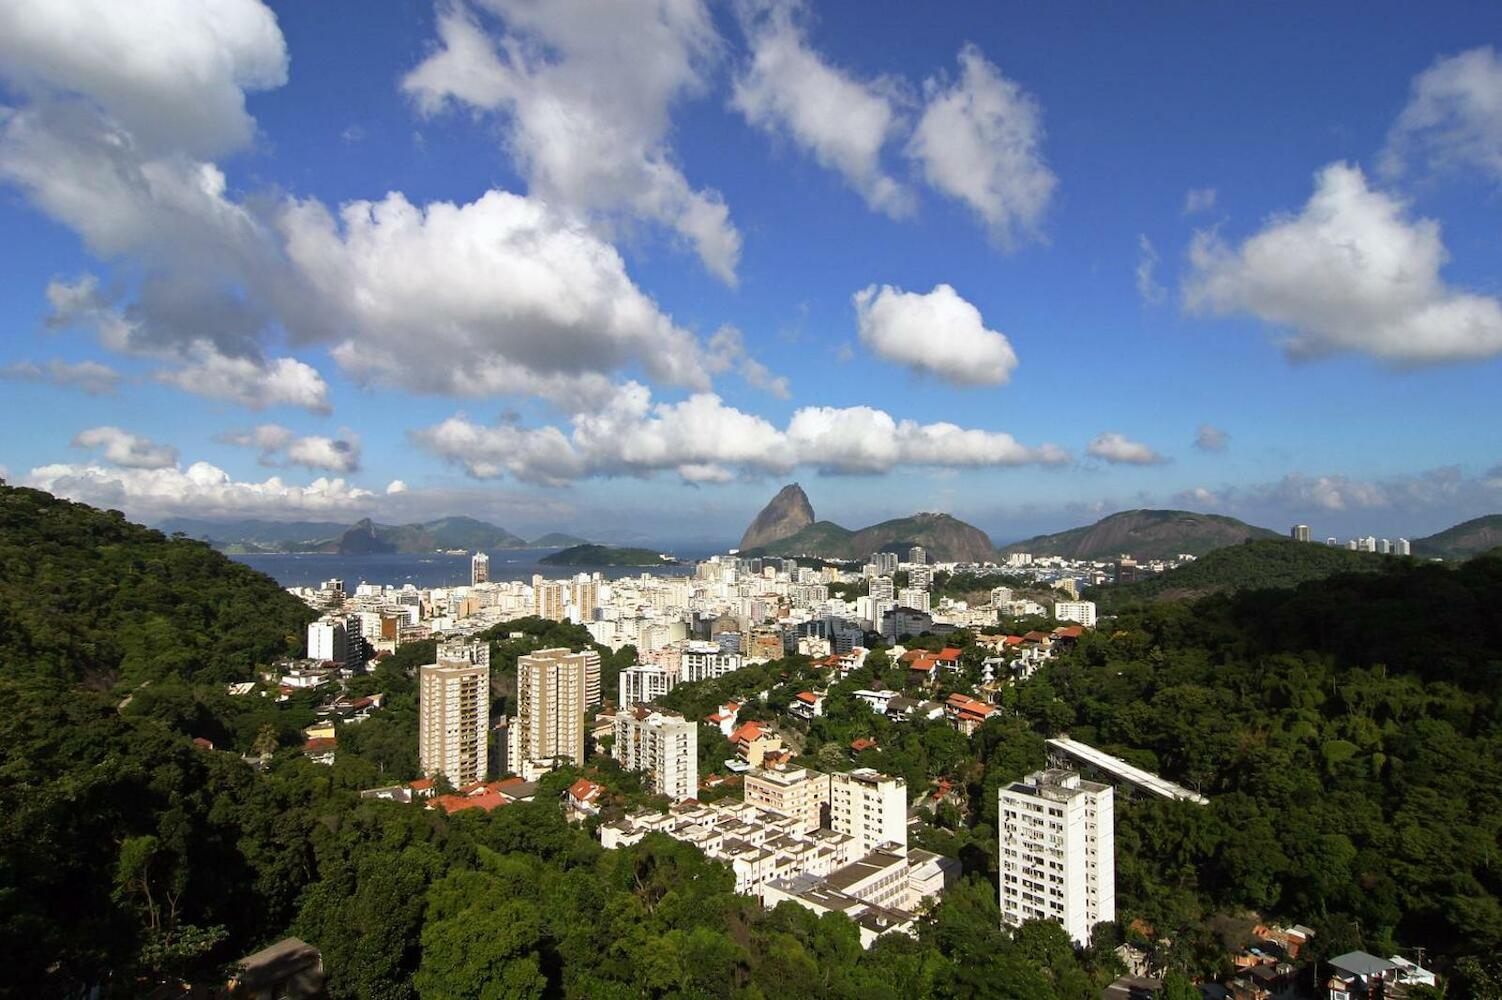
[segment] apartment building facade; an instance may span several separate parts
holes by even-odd
[[[514,770],[527,761],[549,761],[564,758],[581,767],[585,760],[584,719],[587,702],[587,655],[558,647],[523,655],[518,658],[517,679],[518,714],[510,728],[511,749],[510,758]]]
[[[626,769],[640,771],[648,775],[649,785],[656,794],[665,795],[675,801],[696,798],[698,787],[697,758],[697,725],[684,719],[680,714],[639,708],[622,708],[614,717],[612,756]]]
[[[488,648],[482,663],[466,658],[441,659],[419,668],[419,765],[426,776],[441,774],[456,787],[484,780],[487,766],[490,695]]]
[[[795,768],[781,771],[775,770],[753,769],[744,775],[743,793],[744,801],[760,808],[774,810],[795,819],[795,828],[805,833],[817,830],[823,823],[830,799],[830,775],[806,768]]]
[[[850,772],[830,774],[830,828],[855,839],[861,852],[868,853],[883,844],[896,844],[905,851],[907,844],[907,799],[905,779],[884,775],[870,768],[861,768]]]
[[[1034,918],[1058,921],[1077,943],[1087,945],[1095,923],[1114,920],[1114,807],[1112,786],[1081,779],[1077,772],[1052,768],[999,788],[1000,905],[1004,922],[1013,926]]]

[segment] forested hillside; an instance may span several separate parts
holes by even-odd
[[[1033,719],[1124,755],[1205,792],[1210,807],[1150,801],[1122,812],[1118,828],[1118,895],[1127,907],[1181,947],[1208,947],[1209,918],[1238,905],[1313,924],[1335,951],[1360,945],[1382,954],[1421,944],[1446,966],[1464,956],[1485,957],[1502,951],[1502,615],[1502,559],[1477,559],[1456,569],[1399,563],[1382,573],[1340,575],[1285,591],[1260,591],[1129,612],[1037,678],[1027,704],[1054,706]]]
[[[253,666],[299,650],[311,611],[267,577],[229,559],[200,542],[167,536],[130,522],[120,514],[62,500],[41,491],[0,485],[0,677],[49,677],[101,688],[179,676],[209,682],[248,679]]]
[[[1189,563],[1139,581],[1090,589],[1085,596],[1098,602],[1102,612],[1157,600],[1185,600],[1228,591],[1289,588],[1344,572],[1374,572],[1399,565],[1396,557],[1283,539],[1259,539],[1219,548]]]
[[[0,679],[0,895],[0,996],[141,995],[169,977],[214,983],[236,957],[293,933],[322,949],[334,999],[510,996],[1095,998],[1120,969],[1110,949],[1126,936],[1147,947],[1163,967],[1200,975],[1225,972],[1226,946],[1240,940],[1252,912],[1314,926],[1317,954],[1426,948],[1429,964],[1451,975],[1449,998],[1486,998],[1485,967],[1502,948],[1502,560],[1480,558],[1457,568],[1394,561],[1388,572],[1338,575],[1289,590],[1248,592],[1130,611],[1003,696],[1003,710],[968,738],[941,720],[894,723],[854,699],[856,687],[912,684],[910,672],[877,650],[864,668],[830,686],[823,718],[794,723],[777,708],[819,676],[807,658],[792,657],[674,690],[667,700],[695,718],[731,696],[746,702],[743,717],[777,718],[803,763],[832,770],[863,764],[905,777],[915,801],[938,779],[954,783],[962,805],[944,804],[913,842],[960,857],[968,873],[909,939],[890,935],[863,952],[851,922],[785,905],[770,912],[732,893],[729,872],[690,848],[653,835],[635,848],[603,852],[588,826],[568,826],[557,803],[575,768],[546,777],[535,802],[450,814],[360,798],[358,790],[415,776],[416,693],[410,670],[433,655],[432,643],[411,643],[352,684],[351,694],[385,692],[387,707],[358,726],[340,724],[334,766],[312,764],[299,750],[318,695],[229,698],[220,669],[175,669],[211,647],[225,670],[258,657],[258,645],[205,645],[189,630],[160,630],[156,679],[128,703],[75,682],[108,675],[34,669],[10,639]],[[1203,790],[1212,804],[1122,802],[1117,813],[1118,923],[1097,929],[1097,947],[1077,951],[1051,923],[1003,931],[996,903],[996,787],[1043,764],[1043,739],[1063,730]],[[51,498],[10,490],[0,539],[12,567],[16,533],[77,574],[73,607],[119,607],[118,579],[197,581],[199,604],[227,608],[264,585],[185,573],[172,562],[206,551]],[[506,675],[518,654],[545,644],[584,642],[576,626],[525,618],[490,631],[497,711],[506,708]],[[610,789],[603,819],[651,802],[638,777],[595,755],[584,772]],[[985,654],[967,634],[919,638],[915,645],[959,644],[963,669],[925,697],[970,685]],[[710,767],[730,749],[704,726],[700,757]],[[241,760],[250,749],[270,755],[264,772]]]

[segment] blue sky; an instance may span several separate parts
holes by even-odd
[[[470,512],[527,534],[554,529],[671,542],[730,540],[783,481],[802,481],[820,515],[852,526],[921,509],[950,510],[1006,541],[1139,505],[1225,512],[1278,528],[1304,520],[1320,534],[1423,534],[1502,506],[1502,445],[1493,411],[1502,376],[1502,200],[1502,13],[1484,4],[1452,8],[1443,19],[1401,4],[1237,7],[740,3],[280,3],[162,0],[128,16],[105,4],[16,2],[0,11],[0,392],[5,476],[154,520],[171,515],[391,521]]]

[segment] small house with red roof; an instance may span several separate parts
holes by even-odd
[[[580,820],[599,814],[601,800],[607,790],[604,786],[585,778],[580,778],[569,787],[565,793],[565,801],[566,811],[570,820]]]
[[[972,734],[997,710],[993,707],[961,693],[955,693],[950,695],[945,704],[945,715],[959,732],[967,736]]]
[[[719,706],[716,712],[706,717],[704,721],[719,729],[726,738],[730,739],[736,726],[740,704],[732,701]]]
[[[788,709],[790,714],[806,720],[810,720],[823,714],[824,692],[804,691],[797,694],[793,700],[789,702]]]

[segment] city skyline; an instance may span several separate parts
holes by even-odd
[[[503,1],[381,8],[225,0],[87,17],[58,5],[0,12],[0,218],[4,224],[0,413],[14,431],[0,449],[0,476],[154,521],[171,516],[402,522],[464,512],[525,534],[623,525],[661,543],[731,540],[783,481],[803,481],[820,515],[853,527],[923,509],[949,511],[1007,542],[1140,506],[1223,512],[1278,531],[1305,522],[1316,536],[1421,536],[1502,507],[1502,455],[1485,434],[1502,346],[1496,256],[1502,65],[1491,45],[1502,18],[1482,7],[1437,20],[1393,4],[1371,18],[1339,5],[1293,13],[956,10],[781,3],[620,5],[609,12],[643,28],[601,45],[601,16]]]

